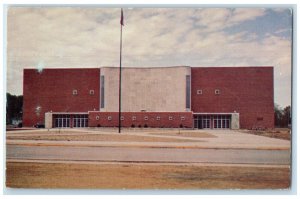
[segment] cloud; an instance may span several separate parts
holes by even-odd
[[[255,18],[260,17],[264,15],[265,15],[265,9],[263,8],[237,8],[233,10],[232,16],[229,20],[229,23],[232,24],[237,24],[242,22],[257,19]]]
[[[212,8],[208,9],[203,9],[195,11],[194,15],[195,17],[196,23],[199,27],[203,27],[204,32],[208,32],[209,33],[215,31],[219,31],[247,21],[253,20],[264,15],[265,15],[265,9],[251,8],[237,8],[233,9],[225,8]]]
[[[265,16],[268,10],[255,8],[205,8],[201,9],[181,8],[134,8],[124,10],[125,22],[123,29],[123,66],[164,66],[179,65],[202,66],[234,66],[275,65],[275,83],[286,81],[283,85],[287,85],[286,80],[290,77],[291,55],[291,41],[287,38],[282,38],[277,35],[284,31],[284,27],[274,32],[267,32],[262,39],[254,32],[242,31],[234,33],[228,33],[223,30],[240,25],[246,22],[253,21]],[[24,67],[39,67],[38,63],[43,63],[45,68],[54,67],[85,67],[118,66],[119,62],[120,22],[120,9],[115,8],[45,7],[41,8],[15,7],[10,7],[8,14],[8,22],[7,33],[8,37],[7,66],[7,83],[9,92],[22,94],[22,71]],[[289,98],[282,99],[277,97],[281,104],[288,104]],[[282,92],[282,87],[280,91],[275,89],[276,93]]]

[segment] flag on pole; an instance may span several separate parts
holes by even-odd
[[[124,20],[123,13],[123,9],[121,7],[121,16],[120,23],[123,27],[124,25]]]

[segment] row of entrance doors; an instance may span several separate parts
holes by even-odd
[[[72,127],[77,128],[81,128],[88,127],[88,115],[84,114],[73,115],[65,114],[55,114],[54,116],[53,114],[53,119],[54,125],[52,125],[56,128],[68,128]]]
[[[203,129],[230,129],[231,127],[231,116],[230,114],[228,115],[194,115],[194,128]],[[77,128],[81,128],[88,127],[88,115],[86,114],[78,114],[74,115],[66,114],[57,114],[53,115],[53,126],[56,128],[68,128],[72,127]]]
[[[203,129],[230,129],[231,127],[231,115],[194,115],[194,128]]]

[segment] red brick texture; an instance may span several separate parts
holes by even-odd
[[[132,127],[133,124],[135,128],[136,127],[144,127],[165,128],[173,128],[186,127],[191,128],[193,125],[193,117],[192,112],[122,112],[121,115],[125,118],[121,122],[122,127]],[[118,127],[118,112],[98,112],[91,111],[89,114],[89,127]],[[136,119],[134,121],[133,118],[135,115]],[[172,117],[172,120],[169,120],[169,117]],[[111,120],[108,119],[109,115],[111,118]],[[161,117],[157,120],[157,116]]]
[[[193,127],[193,117],[192,113],[231,113],[236,112],[240,114],[240,128],[245,129],[249,129],[258,127],[265,128],[274,128],[274,102],[273,79],[273,67],[191,67],[191,112],[125,112],[121,114],[125,117],[121,125],[125,127],[138,126],[177,128],[181,126],[188,127]],[[34,69],[24,69],[23,96],[23,125],[27,127],[32,126],[37,123],[44,124],[44,120],[45,112],[64,112],[68,113],[77,112],[89,112],[89,126],[94,127],[101,126],[111,127],[118,126],[118,112],[98,112],[100,101],[100,69],[95,68],[93,69],[45,69],[40,73]],[[221,94],[215,95],[215,89],[219,89]],[[78,91],[78,95],[73,95],[74,88]],[[37,107],[41,107],[39,115],[36,110]],[[94,95],[90,94],[89,90],[94,90]],[[203,94],[196,94],[201,89]],[[158,115],[161,120],[156,120]],[[168,120],[170,115],[173,120]],[[99,115],[99,121],[95,118]],[[112,119],[108,120],[109,115]],[[131,119],[135,116],[136,120]],[[148,119],[144,120],[146,115]],[[184,120],[180,119],[184,116]]]
[[[100,69],[98,68],[88,69],[45,69],[40,73],[35,69],[24,69],[23,96],[24,96],[23,103],[23,125],[29,127],[37,123],[44,124],[44,118],[45,112],[51,111],[56,112],[86,112],[90,110],[99,110],[99,103]],[[40,114],[37,114],[36,109],[39,105],[41,107]],[[74,88],[78,91],[78,95],[73,95]],[[90,95],[90,90],[94,90],[94,94]]]
[[[235,111],[240,114],[240,128],[245,129],[249,129],[258,127],[261,128],[274,128],[274,107],[273,74],[273,67],[191,67],[191,110],[195,113],[231,113]],[[221,90],[219,95],[215,95],[215,89]],[[197,94],[197,90],[201,89],[203,94]]]

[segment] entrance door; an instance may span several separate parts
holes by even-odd
[[[88,127],[88,115],[82,114],[78,115],[74,115],[73,120],[73,127],[80,128]]]
[[[211,121],[210,117],[208,118],[204,118],[202,121],[203,127],[204,129],[208,129],[211,128],[210,121]]]
[[[54,118],[54,127],[57,128],[66,128],[70,127],[70,115],[62,114],[57,114],[59,115],[54,115],[53,120]]]
[[[207,129],[211,128],[211,116],[209,115],[196,115],[198,116],[194,116],[194,128],[203,129]]]
[[[231,116],[229,115],[214,115],[213,118],[213,128],[216,129],[226,129],[230,128],[230,126]]]

